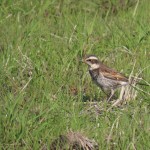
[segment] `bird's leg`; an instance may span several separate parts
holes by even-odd
[[[124,96],[125,88],[126,87],[122,86],[119,98],[115,103],[113,103],[112,107],[116,106],[122,102],[125,98]]]
[[[113,96],[115,92],[112,88],[108,99],[106,100],[109,102]]]

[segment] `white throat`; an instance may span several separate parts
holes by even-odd
[[[99,64],[93,64],[90,66],[90,70],[98,69],[99,68]]]

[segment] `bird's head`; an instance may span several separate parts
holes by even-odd
[[[86,56],[83,60],[83,62],[87,64],[90,68],[90,69],[94,70],[92,69],[95,69],[99,68],[100,64],[99,60],[98,59],[95,55],[90,55]]]

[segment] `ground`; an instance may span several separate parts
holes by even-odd
[[[42,149],[43,147],[49,148],[53,140],[61,135],[71,131],[84,133],[88,138],[93,139],[98,143],[101,149],[129,149],[146,150],[150,149],[150,133],[150,97],[149,93],[150,89],[150,43],[150,5],[149,0],[130,0],[132,1],[124,0],[123,1],[115,0],[110,1],[104,0],[84,0],[80,1],[70,0],[47,0],[33,1],[25,0],[17,1],[0,1],[0,16],[0,75],[0,134],[0,149]],[[92,83],[90,77],[87,73],[87,66],[80,61],[85,54],[93,54],[99,57],[99,59],[109,66],[129,76],[133,70],[133,76],[139,73],[139,77],[143,78],[142,83],[147,82],[148,86],[139,86],[144,92],[137,90],[138,94],[135,99],[131,99],[121,106],[108,110],[111,104],[106,102],[104,93]],[[91,110],[90,102],[96,102],[100,109],[98,114]]]

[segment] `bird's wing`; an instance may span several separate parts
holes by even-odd
[[[104,65],[101,65],[100,70],[102,75],[106,78],[108,78],[114,80],[128,82],[128,78],[126,77],[122,74]]]

